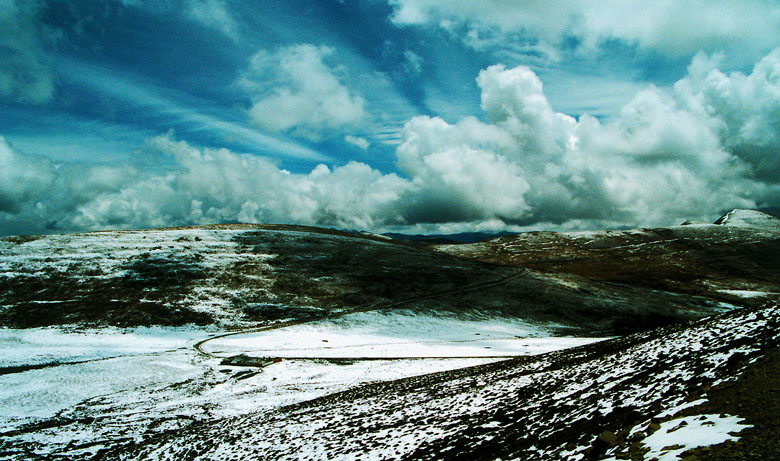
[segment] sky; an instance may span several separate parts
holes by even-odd
[[[379,232],[449,233],[471,231],[571,230],[675,225],[684,220],[711,221],[732,208],[780,209],[780,4],[774,0],[601,1],[339,0],[0,0],[0,235],[49,233],[239,222],[302,224]]]

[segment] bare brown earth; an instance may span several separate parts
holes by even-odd
[[[700,225],[623,231],[608,231],[591,234],[540,232],[531,232],[468,245],[442,245],[435,248],[445,253],[498,264],[521,266],[551,274],[568,274],[596,281],[705,297],[712,300],[740,305],[760,305],[780,293],[780,233],[756,229],[713,225]],[[759,296],[746,299],[720,290],[747,290],[768,292],[768,296]]]
[[[774,349],[750,366],[736,381],[720,385],[708,391],[708,402],[692,411],[711,413],[738,415],[745,419],[745,423],[754,427],[743,430],[739,435],[741,439],[736,442],[729,442],[710,447],[705,447],[688,451],[681,456],[688,461],[719,461],[780,460],[780,350]]]

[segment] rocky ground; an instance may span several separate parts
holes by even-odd
[[[687,411],[685,413],[699,411],[723,414],[737,414],[745,418],[745,422],[753,426],[741,432],[739,441],[726,443],[713,447],[705,447],[691,450],[682,455],[691,461],[770,460],[780,459],[780,382],[780,350],[775,348],[753,363],[736,380],[714,387],[708,391],[708,401],[699,407]]]

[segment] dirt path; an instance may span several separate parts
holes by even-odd
[[[204,339],[193,345],[194,349],[201,355],[211,358],[224,358],[204,350],[203,345],[211,341],[222,338],[237,335],[275,330],[326,319],[336,319],[351,314],[392,308],[413,302],[431,299],[444,296],[454,295],[477,291],[503,285],[526,275],[531,270],[523,269],[514,274],[494,281],[471,285],[461,288],[407,299],[387,304],[374,305],[355,308],[332,314],[320,319],[292,320],[259,327],[249,328],[221,334]],[[308,358],[300,358],[300,360],[327,360],[320,357],[310,357]],[[340,357],[339,360],[360,360],[360,357]],[[496,356],[495,358],[508,358],[514,356]],[[472,357],[446,357],[450,358],[474,358]],[[430,357],[414,357],[419,360]]]

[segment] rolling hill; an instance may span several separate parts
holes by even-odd
[[[0,237],[0,459],[677,459],[780,459],[780,408],[774,394],[780,365],[780,227],[776,217],[749,210],[733,210],[711,225],[690,223],[666,228],[562,233],[532,232],[465,244],[431,244],[300,226],[231,225],[25,237]],[[262,369],[234,366],[222,360],[244,354],[282,359]]]

